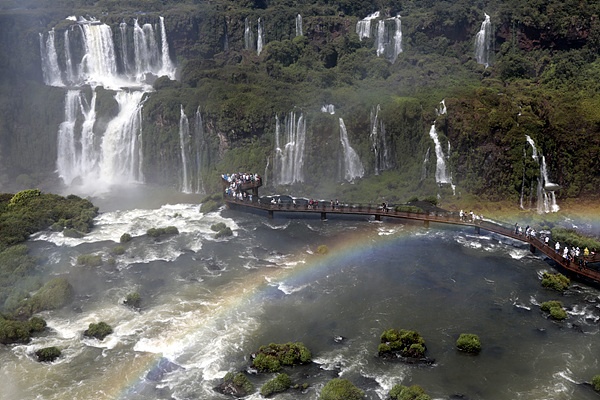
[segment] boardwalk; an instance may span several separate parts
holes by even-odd
[[[437,223],[473,227],[478,234],[482,229],[529,244],[530,252],[535,253],[540,252],[549,258],[571,275],[600,284],[600,271],[591,268],[581,267],[577,263],[566,260],[551,247],[544,244],[540,239],[533,237],[528,238],[524,235],[515,234],[514,227],[497,222],[486,220],[461,220],[457,212],[435,212],[429,213],[398,211],[392,208],[384,209],[381,205],[359,204],[332,206],[330,204],[320,203],[312,207],[305,205],[296,205],[291,202],[280,204],[265,204],[257,201],[257,197],[253,197],[253,201],[236,199],[235,197],[225,196],[225,203],[231,208],[249,209],[265,211],[271,219],[275,213],[298,214],[319,214],[322,220],[327,219],[327,214],[342,215],[370,216],[379,221],[386,218],[422,221],[426,227],[431,223]],[[590,257],[586,257],[586,261],[597,261]]]

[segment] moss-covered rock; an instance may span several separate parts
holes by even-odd
[[[474,334],[462,333],[457,340],[456,345],[458,349],[464,352],[471,354],[478,354],[481,350],[481,343],[478,335]]]
[[[42,318],[34,317],[27,321],[6,319],[0,315],[0,343],[4,344],[23,343],[28,343],[31,338],[31,333],[40,332],[44,330],[46,326],[46,323]]]
[[[543,303],[540,305],[540,309],[545,312],[549,314],[552,319],[559,320],[563,320],[567,318],[567,314],[563,307],[561,301],[552,300]]]
[[[291,342],[283,344],[278,344],[272,343],[267,346],[261,346],[258,351],[253,357],[252,366],[261,372],[278,372],[282,366],[290,366],[304,364],[311,362],[312,355],[303,343],[297,342],[294,343]]]
[[[178,228],[174,226],[167,226],[169,227],[159,228],[151,228],[146,231],[147,235],[154,238],[157,238],[164,235],[174,235],[179,234]]]
[[[30,298],[23,300],[15,312],[15,314],[21,317],[28,317],[36,313],[46,310],[51,310],[58,309],[69,303],[73,296],[73,288],[66,278],[62,277],[58,277],[49,281],[32,296]]]
[[[113,332],[113,327],[102,321],[98,323],[90,323],[88,329],[84,331],[84,336],[93,337],[99,340],[103,340],[107,336]]]
[[[87,254],[83,254],[78,256],[77,260],[77,264],[79,265],[91,267],[97,267],[102,265],[103,264],[102,257],[101,255]]]
[[[227,227],[225,227],[225,228],[218,231],[215,235],[215,237],[216,239],[224,237],[228,237],[233,235],[231,228]]]
[[[127,243],[131,241],[132,240],[132,236],[128,233],[125,233],[121,235],[120,239],[120,243]]]
[[[321,391],[319,399],[322,400],[359,400],[364,398],[364,392],[358,388],[356,386],[346,379],[335,378],[331,380],[325,385]]]
[[[39,362],[52,362],[54,361],[61,356],[61,351],[59,348],[52,346],[53,347],[48,347],[39,349],[35,351],[35,354]]]
[[[378,348],[378,356],[385,358],[396,358],[401,357],[413,359],[421,359],[425,357],[426,346],[424,338],[417,331],[389,329],[382,333],[380,340],[381,342]]]
[[[133,293],[129,293],[124,301],[125,305],[134,309],[139,310],[141,307],[141,297],[139,293],[137,292],[131,292]]]
[[[432,398],[428,395],[427,395],[423,388],[417,385],[413,385],[409,387],[402,385],[395,385],[389,393],[390,398],[393,400],[429,400]]]
[[[210,200],[201,204],[200,211],[201,212],[205,214],[217,211],[221,205],[221,204],[215,201],[211,200]]]
[[[266,397],[271,395],[277,393],[283,392],[287,390],[291,387],[291,378],[286,373],[281,373],[274,378],[268,381],[261,387],[260,391],[261,395]]]
[[[229,395],[239,398],[244,397],[254,392],[254,385],[250,381],[245,374],[240,372],[238,373],[228,372],[223,379],[223,381],[220,385],[215,388],[215,390],[222,394]]]
[[[219,231],[224,229],[228,226],[225,223],[221,222],[214,224],[211,225],[210,229],[216,232],[220,232]]]
[[[570,280],[565,276],[559,273],[550,273],[544,272],[541,283],[543,287],[552,289],[560,292],[564,292],[568,288],[570,284]]]
[[[116,255],[123,255],[125,252],[126,251],[124,246],[120,245],[117,245],[111,249],[111,254]]]

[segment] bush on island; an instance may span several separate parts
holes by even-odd
[[[417,385],[407,386],[401,385],[397,384],[399,385],[395,385],[389,393],[390,398],[393,400],[429,400],[432,398],[425,393],[424,389]]]
[[[303,343],[297,342],[295,343],[290,342],[283,344],[278,344],[272,343],[267,346],[261,346],[253,359],[252,366],[261,372],[278,372],[282,366],[291,366],[309,363],[312,357],[311,352],[307,349]]]
[[[218,232],[221,230],[225,229],[227,226],[225,223],[221,222],[214,224],[210,227],[214,232]]]
[[[263,385],[260,390],[260,394],[266,397],[276,393],[284,392],[291,387],[291,379],[286,373],[281,373],[274,378],[270,380]]]
[[[61,355],[61,351],[57,347],[51,346],[53,347],[48,347],[36,350],[35,353],[36,356],[39,362],[52,362],[56,360]]]
[[[563,320],[567,318],[567,314],[563,307],[561,301],[552,300],[542,303],[540,306],[541,310],[549,314],[552,319],[559,320]]]
[[[78,265],[80,265],[92,267],[97,267],[102,265],[102,259],[101,255],[85,254],[83,254],[78,256],[77,261]]]
[[[223,379],[223,381],[215,390],[223,394],[227,395],[231,395],[237,398],[244,397],[248,395],[254,391],[254,386],[249,380],[246,375],[240,372],[235,374],[231,372],[228,372]]]
[[[32,333],[41,332],[46,328],[46,322],[42,319],[38,317],[33,317],[28,321],[6,319],[0,315],[0,344],[28,343],[30,341]]]
[[[381,336],[381,343],[378,349],[378,356],[388,357],[398,355],[403,357],[418,358],[424,357],[426,349],[424,338],[418,333],[415,331],[390,329],[383,332]]]
[[[139,293],[137,292],[132,292],[127,295],[125,300],[124,303],[125,305],[134,309],[140,309],[141,307],[141,297]]]
[[[363,399],[365,393],[346,379],[334,378],[325,385],[321,391],[319,399],[322,400],[358,400]]]
[[[128,233],[125,233],[121,235],[120,239],[120,243],[126,243],[132,240],[132,236]]]
[[[215,238],[217,239],[223,237],[228,237],[233,235],[231,228],[227,227],[224,228],[220,230],[215,234]]]
[[[41,311],[59,309],[68,303],[72,299],[73,293],[73,288],[66,278],[62,277],[58,277],[49,281],[34,294],[30,298],[23,300],[15,312],[15,314],[22,318],[30,316]]]
[[[317,249],[317,254],[324,255],[328,253],[328,247],[325,245],[319,245]]]
[[[111,251],[112,254],[115,255],[123,255],[125,252],[126,251],[124,246],[120,245],[116,245]]]
[[[592,382],[591,383],[594,389],[595,390],[599,392],[600,392],[600,375],[596,375],[592,378]]]
[[[562,292],[568,288],[570,284],[570,280],[565,276],[559,273],[550,274],[552,273],[543,272],[542,285],[543,287],[553,289],[557,291]]]
[[[462,333],[457,340],[456,345],[458,349],[464,352],[471,354],[478,354],[481,350],[481,344],[478,335],[472,334]]]
[[[102,321],[98,323],[90,323],[88,329],[84,331],[84,336],[93,337],[99,340],[103,340],[107,336],[113,332],[113,327]]]
[[[169,227],[161,228],[151,228],[146,231],[147,235],[151,237],[157,238],[163,235],[170,235],[179,234],[179,233],[178,229],[174,226],[167,226]]]

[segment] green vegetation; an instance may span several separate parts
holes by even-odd
[[[426,348],[424,339],[417,331],[389,329],[382,333],[381,338],[381,342],[378,348],[378,355],[381,357],[387,357],[398,354],[403,357],[418,358],[424,357]]]
[[[132,240],[132,236],[129,233],[125,233],[121,235],[120,239],[120,243],[122,243],[122,244],[130,242]]]
[[[232,236],[233,234],[232,230],[224,223],[223,222],[219,222],[219,223],[211,225],[211,230],[212,230],[218,233],[215,234],[215,238],[218,239],[218,238]]]
[[[290,388],[292,383],[290,378],[286,373],[281,373],[274,378],[268,381],[261,387],[260,392],[261,395],[266,397],[271,395],[277,393],[283,392]]]
[[[217,232],[226,228],[227,226],[225,223],[221,222],[214,224],[210,227],[213,231]]]
[[[325,245],[319,245],[317,249],[317,254],[324,255],[328,253],[329,251],[328,247]]]
[[[272,343],[267,346],[261,346],[253,359],[252,364],[259,372],[277,372],[284,366],[291,366],[309,363],[312,357],[311,352],[305,347],[303,343],[297,342],[293,343],[289,342],[284,344],[278,344]]]
[[[568,288],[570,284],[570,280],[565,276],[559,273],[550,273],[544,272],[542,277],[542,281],[541,283],[543,287],[552,289],[560,292],[564,292]]]
[[[389,394],[391,400],[429,400],[432,398],[426,394],[423,388],[417,385],[407,386],[397,384],[393,387]]]
[[[236,373],[228,372],[223,379],[223,382],[219,385],[218,390],[220,392],[227,395],[232,395],[237,398],[245,397],[250,394],[254,391],[254,385],[250,381],[245,374],[241,373],[242,372]]]
[[[125,254],[125,247],[120,245],[118,245],[112,248],[114,249],[111,250],[111,254],[116,255],[121,255]]]
[[[49,281],[30,297],[22,301],[13,313],[21,318],[25,317],[26,318],[34,314],[42,311],[58,309],[70,302],[73,296],[73,288],[66,278],[57,277]]]
[[[167,226],[169,227],[161,228],[151,228],[147,230],[146,234],[151,237],[156,238],[157,238],[164,235],[174,235],[179,234],[177,227],[173,226]]]
[[[481,344],[478,335],[462,333],[457,340],[456,345],[458,349],[464,352],[472,354],[478,354],[481,350]]]
[[[32,317],[27,321],[7,319],[0,314],[0,344],[27,343],[30,341],[32,333],[42,332],[46,327],[46,322],[42,319],[38,317]]]
[[[132,292],[127,295],[124,304],[129,307],[139,310],[141,307],[141,297],[139,293],[137,292]]]
[[[61,351],[59,348],[52,346],[54,347],[48,347],[39,349],[35,351],[35,354],[39,362],[52,362],[54,361],[61,356]]]
[[[88,329],[84,331],[84,336],[93,337],[101,341],[107,336],[113,332],[113,327],[102,321],[98,323],[90,323]]]
[[[548,313],[552,319],[559,320],[563,320],[567,318],[567,314],[563,307],[561,302],[554,300],[544,302],[540,306],[541,310]]]
[[[87,254],[83,254],[78,256],[77,260],[77,264],[79,265],[91,267],[97,267],[102,265],[103,264],[102,257],[101,255]]]
[[[358,400],[363,399],[365,393],[346,379],[334,378],[325,385],[321,391],[319,399],[322,400]]]
[[[596,391],[600,392],[600,373],[599,375],[595,375],[592,379],[592,383],[591,381],[592,386]]]
[[[600,250],[600,241],[591,237],[584,236],[573,229],[568,229],[556,227],[551,230],[553,240],[568,244],[569,247],[579,247],[583,253],[583,249],[587,247],[590,251],[594,249]]]
[[[204,213],[208,213],[213,212],[218,210],[221,205],[223,205],[223,197],[221,193],[209,195],[200,200],[200,204],[201,202],[200,212]],[[215,176],[215,182],[218,182]]]

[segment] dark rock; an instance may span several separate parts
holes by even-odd
[[[178,370],[183,369],[184,368],[172,362],[163,356],[159,361],[157,365],[150,370],[146,375],[146,379],[152,381],[157,382],[161,380],[165,374]]]

